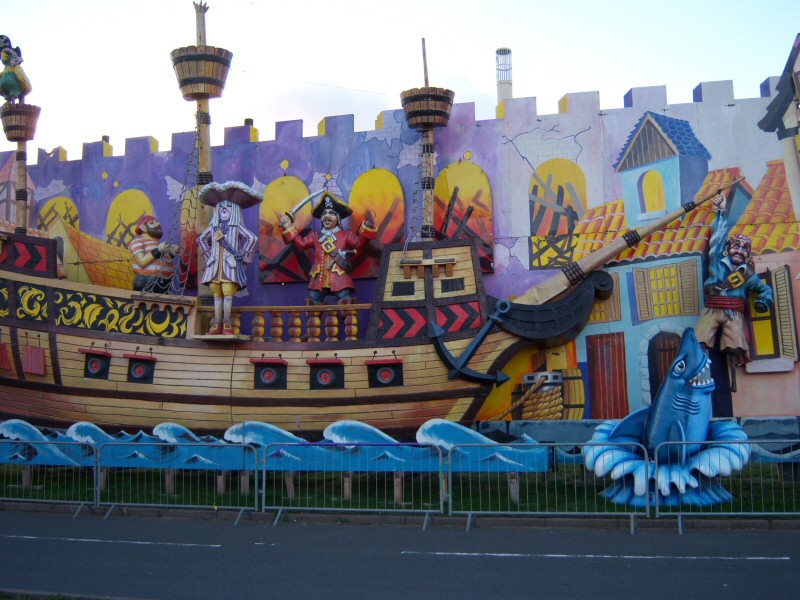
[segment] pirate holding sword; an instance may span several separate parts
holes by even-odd
[[[772,289],[756,275],[751,254],[752,244],[748,236],[740,234],[729,237],[725,196],[719,194],[712,201],[716,212],[709,244],[709,274],[704,283],[705,306],[694,328],[699,341],[708,348],[715,348],[718,340],[719,350],[735,357],[738,364],[742,365],[752,361],[749,354],[747,329],[744,322],[745,307],[750,293],[756,294],[754,305],[756,312],[767,312],[774,303]]]
[[[300,250],[314,249],[314,255],[312,267],[309,273],[309,304],[323,304],[327,295],[335,295],[341,303],[350,302],[356,289],[350,274],[350,260],[371,240],[376,238],[378,230],[373,221],[374,217],[370,212],[356,233],[341,228],[341,221],[352,214],[352,209],[328,191],[312,194],[291,211],[283,215],[280,220],[283,240],[286,244],[292,243]],[[320,220],[321,228],[319,232],[312,232],[305,236],[301,236],[294,225],[294,217],[298,210],[317,196],[320,196],[312,210],[312,216]]]
[[[727,199],[719,193],[712,201],[716,214],[712,224],[708,260],[708,276],[704,282],[705,305],[694,327],[698,341],[707,349],[712,360],[712,375],[717,382],[712,395],[712,409],[715,417],[733,417],[733,407],[730,393],[736,391],[736,367],[750,362],[748,329],[745,322],[745,318],[749,295],[755,295],[753,306],[756,313],[763,313],[769,311],[774,302],[772,289],[756,274],[752,257],[752,241],[747,235],[739,234],[730,236],[726,209]],[[727,364],[717,360],[720,355]]]

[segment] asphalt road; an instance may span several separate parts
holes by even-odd
[[[473,529],[436,524],[425,532],[417,525],[378,525],[304,522],[302,518],[273,527],[269,520],[199,519],[112,515],[108,519],[85,513],[73,519],[71,514],[0,510],[0,590],[34,591],[82,596],[147,599],[303,598],[348,599],[440,598],[634,599],[793,599],[799,597],[797,575],[800,564],[800,529],[690,529],[680,536],[675,528],[639,528],[634,536],[626,529],[481,525],[480,520]]]

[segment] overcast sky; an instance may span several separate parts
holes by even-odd
[[[694,86],[705,81],[733,80],[735,98],[757,97],[763,79],[781,73],[800,27],[798,0],[505,0],[406,0],[388,3],[382,0],[293,0],[285,3],[263,0],[208,0],[206,19],[207,44],[233,51],[233,61],[223,97],[211,101],[212,145],[222,145],[224,128],[240,125],[247,116],[254,119],[262,140],[274,139],[274,122],[303,119],[305,135],[316,135],[318,121],[327,115],[354,114],[356,130],[371,130],[380,111],[400,108],[399,92],[424,85],[421,40],[425,37],[430,85],[454,89],[457,102],[474,102],[477,119],[493,119],[496,100],[495,50],[504,46],[513,50],[513,97],[536,97],[539,114],[557,113],[557,102],[565,93],[599,91],[601,108],[621,108],[624,95],[630,88],[666,84],[669,103],[691,102]],[[126,137],[154,136],[161,150],[170,150],[172,132],[193,131],[195,103],[183,101],[169,57],[171,49],[196,44],[195,13],[192,0],[3,0],[1,32],[22,50],[25,71],[34,86],[26,101],[42,108],[35,140],[28,145],[29,163],[36,162],[36,148],[66,147],[69,160],[81,159],[82,145],[108,135],[116,155],[123,154]],[[14,150],[16,145],[2,138],[0,151]]]

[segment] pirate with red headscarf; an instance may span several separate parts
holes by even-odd
[[[750,362],[747,331],[744,321],[744,312],[750,292],[757,294],[754,305],[756,312],[767,312],[774,302],[772,289],[756,273],[751,255],[752,245],[749,236],[738,234],[727,238],[728,232],[727,212],[723,204],[724,198],[720,195],[713,200],[716,212],[709,244],[709,274],[704,283],[705,306],[695,326],[696,338],[708,348],[714,348],[719,335],[719,350],[735,356],[739,364]]]
[[[152,215],[144,215],[137,222],[135,228],[135,236],[128,246],[134,260],[132,267],[134,275],[133,290],[159,293],[167,293],[170,288],[175,269],[174,260],[180,253],[180,248],[176,245],[171,245],[160,241],[163,233],[160,223]]]

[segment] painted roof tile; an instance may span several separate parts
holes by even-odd
[[[732,229],[732,234],[742,233],[751,236],[753,254],[775,253],[800,249],[798,242],[800,234],[786,177],[785,167],[782,160],[774,160],[767,163],[767,171],[756,189],[748,206],[737,223]]]
[[[673,146],[679,156],[695,156],[710,159],[711,155],[695,135],[688,121],[671,117],[658,113],[646,111],[633,128],[621,150],[613,166],[615,170],[626,155],[631,144],[635,142],[638,133],[647,121],[652,120],[664,136]]]

